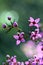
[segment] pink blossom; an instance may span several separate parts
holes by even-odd
[[[36,28],[34,32],[31,32],[31,34],[30,38],[33,40],[34,40],[38,39],[42,37],[41,33],[40,35],[38,28],[37,30]]]
[[[43,56],[43,42],[39,42],[39,43],[36,48],[37,53],[37,57],[42,58]],[[39,50],[40,50],[40,51],[39,52]]]
[[[41,38],[41,35],[39,34],[35,34],[35,32],[32,32],[31,36],[32,40],[35,40]]]
[[[24,32],[22,32],[13,36],[17,41],[16,40],[16,45],[19,45],[21,41],[22,42],[25,42],[24,36]]]
[[[12,56],[12,58],[11,56],[9,60],[8,58],[6,62],[10,65],[17,65],[17,63],[16,56]],[[7,56],[8,56],[8,55],[7,54]]]
[[[34,18],[30,17],[30,20],[27,20],[30,22],[29,26],[34,26],[38,28],[39,28],[39,24],[38,24],[40,20],[40,18],[38,18],[34,20]]]

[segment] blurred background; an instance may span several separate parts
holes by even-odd
[[[12,56],[13,55],[17,55],[17,60],[20,61],[24,61],[28,59],[21,50],[21,48],[20,48],[22,44],[22,43],[18,46],[16,46],[16,42],[14,38],[13,40],[13,36],[16,32],[16,29],[13,29],[7,33],[4,32],[6,31],[2,28],[2,24],[7,22],[9,24],[11,23],[7,20],[7,16],[12,16],[12,21],[14,21],[14,18],[16,22],[17,21],[19,25],[20,28],[27,34],[30,29],[28,26],[28,20],[30,16],[35,17],[33,18],[38,18],[38,16],[41,20],[41,23],[43,23],[43,0],[0,0],[0,65],[1,65],[2,62],[5,61],[6,57],[5,59],[6,54],[10,54]],[[29,36],[28,38],[25,39],[28,40],[29,40]],[[42,25],[43,27],[43,24]]]

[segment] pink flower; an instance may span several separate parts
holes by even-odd
[[[40,18],[38,18],[34,20],[34,18],[30,17],[30,20],[27,20],[30,22],[29,26],[34,26],[38,28],[39,28],[39,24],[38,24],[40,20]]]
[[[8,64],[9,65],[17,65],[17,63],[16,56],[11,56],[13,57],[10,57],[11,58],[6,61]],[[9,56],[8,54],[7,57],[9,57]]]
[[[24,32],[20,32],[22,33],[18,33],[18,34],[13,36],[17,41],[16,40],[16,45],[19,45],[21,41],[22,42],[25,42],[24,36]]]
[[[38,39],[42,37],[42,35],[40,34],[38,29],[34,29],[36,30],[30,34],[32,35],[29,37],[33,40],[34,40]]]

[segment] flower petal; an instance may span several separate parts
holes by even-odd
[[[33,25],[36,26],[38,29],[39,27],[39,25],[37,24]]]
[[[40,21],[40,18],[39,18],[34,21],[37,23]]]
[[[35,29],[35,32],[39,33],[39,29]]]
[[[16,58],[13,58],[13,62],[16,63],[17,62]]]
[[[24,37],[24,32],[22,32],[18,35],[22,38]]]
[[[21,41],[19,40],[17,40],[16,43],[16,45],[19,45]]]
[[[40,32],[40,33],[43,39],[43,32]]]
[[[24,35],[24,32],[21,32],[21,35]]]
[[[40,34],[38,34],[38,37],[41,38],[43,36]]]
[[[33,23],[30,23],[29,26],[33,26]]]
[[[20,37],[18,35],[14,35],[13,38],[18,39]]]
[[[35,37],[32,37],[32,40],[35,40]]]
[[[23,38],[22,37],[21,42],[25,42],[25,39]]]
[[[33,22],[34,20],[34,18],[30,17],[30,22]]]

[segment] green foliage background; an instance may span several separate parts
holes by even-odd
[[[5,59],[6,54],[15,55],[17,55],[17,60],[20,61],[24,61],[28,59],[22,52],[20,48],[20,47],[22,43],[18,46],[16,46],[16,43],[14,42],[16,42],[13,38],[13,34],[17,33],[16,32],[16,29],[13,29],[7,33],[4,32],[6,31],[2,29],[2,21],[4,21],[6,20],[3,18],[4,16],[1,17],[1,14],[6,11],[10,11],[8,12],[12,11],[17,12],[19,17],[18,22],[20,28],[23,29],[24,32],[27,33],[29,33],[27,32],[31,29],[28,27],[28,18],[31,16],[35,18],[40,17],[41,19],[42,24],[43,22],[43,0],[0,0],[0,65],[2,65],[2,62],[6,60]],[[15,12],[13,16],[15,19]],[[26,38],[27,40],[30,38]],[[6,13],[5,12],[5,14],[6,14]],[[1,18],[2,18],[2,19],[1,20]],[[3,22],[3,23],[4,23],[5,22]]]

